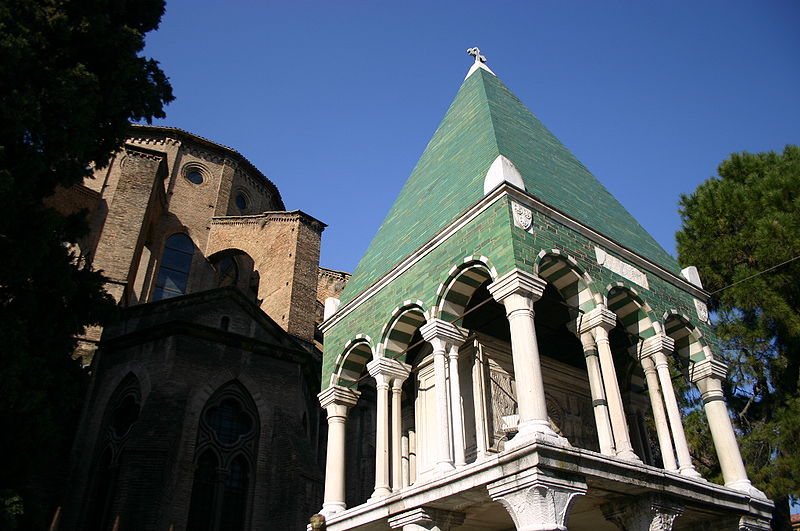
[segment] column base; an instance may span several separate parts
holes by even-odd
[[[629,461],[640,463],[643,461],[631,450],[623,450],[616,453],[616,457]]]
[[[343,502],[325,502],[322,507],[318,514],[325,516],[327,520],[327,518],[346,509],[346,504]]]
[[[571,446],[567,439],[553,431],[549,424],[541,421],[527,421],[519,424],[517,433],[513,438],[506,441],[505,446],[505,450],[512,450],[531,443],[542,442],[558,446],[567,447]]]
[[[704,479],[700,473],[692,466],[688,466],[684,467],[679,467],[678,473],[683,476],[695,479],[699,479],[703,480]]]
[[[387,497],[391,494],[391,489],[387,487],[379,487],[374,490],[368,501],[373,501],[379,499]]]
[[[725,486],[746,493],[752,497],[757,499],[768,500],[767,496],[761,491],[753,486],[749,479],[743,479],[730,483],[726,483]]]

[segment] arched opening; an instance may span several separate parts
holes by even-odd
[[[135,424],[139,417],[141,406],[141,392],[138,379],[132,374],[128,374],[122,381],[112,395],[102,423],[98,443],[99,456],[94,463],[90,488],[85,507],[85,529],[98,531],[109,527],[113,517],[112,510],[118,486],[119,466]]]
[[[187,529],[208,531],[245,529],[252,490],[250,463],[254,462],[259,436],[259,416],[252,398],[239,382],[233,381],[221,387],[209,400],[201,413],[197,437],[195,467]]]
[[[663,467],[663,463],[656,433],[654,420],[644,373],[637,357],[637,349],[641,341],[655,335],[656,331],[653,325],[652,310],[630,289],[619,286],[609,290],[607,297],[609,310],[616,314],[617,320],[616,326],[609,332],[609,340],[630,438],[634,453],[647,464]]]
[[[375,485],[376,401],[375,380],[367,374],[366,365],[372,358],[372,349],[366,341],[359,341],[348,348],[339,365],[336,377],[336,384],[354,389],[360,393],[357,403],[349,409],[345,435],[345,461],[347,465],[345,477],[345,501],[347,508],[365,503],[372,493]]]
[[[188,281],[195,249],[193,242],[187,234],[177,233],[169,237],[166,241],[162,255],[152,300],[156,301],[174,297],[187,293]]]
[[[259,275],[254,269],[254,261],[250,255],[238,249],[227,249],[215,253],[208,258],[214,271],[213,287],[235,286],[253,300],[258,297]]]

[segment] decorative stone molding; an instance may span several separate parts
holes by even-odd
[[[683,513],[683,506],[677,503],[656,495],[647,495],[631,501],[627,499],[604,504],[601,509],[606,519],[619,527],[621,531],[672,531],[675,519]]]
[[[769,520],[761,518],[745,515],[740,518],[738,529],[741,531],[768,531],[772,529]]]
[[[512,201],[511,204],[514,222],[515,226],[527,232],[532,233],[532,211],[524,207],[516,202]]]
[[[495,300],[502,303],[504,299],[512,295],[524,295],[529,296],[534,300],[538,300],[543,293],[547,285],[546,281],[535,275],[518,269],[514,269],[499,278],[488,286],[489,291]]]
[[[388,519],[389,526],[393,529],[401,529],[404,531],[447,531],[462,524],[465,518],[465,513],[429,507],[419,507],[393,516]]]
[[[598,264],[623,277],[649,290],[649,284],[646,274],[637,268],[608,253],[599,247],[595,247],[596,260]]]
[[[484,195],[487,195],[501,184],[506,182],[524,191],[525,189],[524,181],[519,171],[513,163],[507,158],[501,154],[494,160],[486,174],[484,181]]]
[[[608,331],[612,329],[616,326],[616,314],[608,309],[600,307],[597,307],[589,312],[584,314],[578,318],[578,330],[579,334],[583,334],[589,332],[597,327],[601,327]]]
[[[334,385],[321,392],[317,395],[322,408],[328,409],[329,406],[345,406],[348,408],[353,406],[357,403],[360,392],[354,390],[347,387],[336,385]]]
[[[430,342],[437,340],[441,340],[452,345],[460,346],[469,335],[468,331],[462,328],[441,319],[430,319],[427,323],[420,327],[420,332],[424,340]]]
[[[652,357],[657,353],[661,353],[668,355],[672,353],[674,349],[674,340],[671,338],[663,334],[657,334],[642,341],[639,351],[639,359],[642,359]]]
[[[689,373],[690,379],[693,383],[699,384],[703,380],[710,378],[716,380],[722,381],[726,378],[727,370],[727,366],[724,362],[714,359],[708,358],[706,359],[691,365]]]
[[[710,324],[710,319],[707,305],[703,302],[698,299],[693,299],[697,314],[700,321],[707,324]]]
[[[380,357],[370,361],[367,365],[367,369],[370,375],[377,379],[378,376],[386,377],[390,381],[399,380],[404,382],[410,373],[411,366],[396,360],[384,357]]]
[[[584,495],[588,489],[584,479],[580,477],[556,477],[536,467],[532,467],[520,473],[502,479],[486,486],[492,499],[502,504],[511,516],[518,531],[567,531],[566,523],[572,503],[578,495]]]

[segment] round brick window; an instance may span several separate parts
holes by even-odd
[[[240,193],[236,195],[235,199],[235,203],[237,207],[241,210],[245,210],[248,206],[248,202],[247,198],[244,194]]]
[[[204,180],[203,176],[200,172],[196,170],[192,170],[186,174],[186,179],[192,183],[197,185],[202,184]]]

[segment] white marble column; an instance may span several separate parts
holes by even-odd
[[[577,496],[586,494],[587,486],[584,479],[576,476],[559,477],[535,467],[530,468],[487,485],[487,489],[491,498],[503,505],[513,520],[517,531],[567,531],[566,525],[572,504]]]
[[[702,478],[696,470],[692,462],[681,418],[681,414],[674,391],[667,357],[674,349],[674,340],[662,333],[643,340],[640,350],[640,359],[651,358],[655,366],[662,392],[678,461],[678,472],[683,475],[695,478]]]
[[[506,443],[506,449],[514,448],[536,439],[537,434],[543,435],[553,442],[561,444],[568,444],[566,439],[556,434],[551,428],[547,412],[540,359],[534,321],[534,302],[540,298],[546,286],[546,281],[534,275],[515,268],[488,286],[490,292],[493,298],[504,305],[510,326],[512,354],[519,416],[518,432],[516,436]]]
[[[616,326],[616,315],[602,306],[598,307],[582,316],[579,332],[583,334],[587,332],[592,334],[597,345],[599,356],[599,363],[602,375],[605,393],[607,398],[617,457],[628,460],[641,462],[633,450],[618,381],[612,353],[607,333]]]
[[[756,498],[766,499],[764,493],[754,487],[749,480],[740,452],[723,394],[721,381],[725,378],[727,367],[722,361],[707,358],[702,361],[694,363],[690,368],[690,378],[697,386],[700,391],[713,441],[722,471],[725,486],[745,492]]]
[[[605,455],[616,455],[608,408],[608,402],[604,391],[597,347],[592,334],[587,332],[579,335],[585,358],[595,420],[600,450]],[[571,331],[575,332],[574,325]]]
[[[456,343],[454,342],[449,345],[448,359],[450,390],[451,413],[453,437],[454,465],[457,467],[465,465],[465,449],[464,436],[463,415],[461,405],[461,396],[459,372],[459,347],[464,341]]]
[[[400,490],[403,486],[403,478],[402,467],[403,463],[402,410],[402,386],[410,371],[410,366],[402,364],[403,370],[408,369],[403,376],[395,376],[391,382],[392,399],[391,410],[391,435],[392,443],[391,447],[392,455],[392,491]],[[406,440],[406,453],[407,451],[407,438]]]
[[[402,377],[401,383],[409,374],[408,367],[397,361],[382,357],[373,360],[367,364],[367,369],[370,375],[376,380],[377,400],[375,462],[376,469],[375,478],[375,489],[371,498],[385,497],[391,493],[390,478],[390,459],[389,392],[391,381]],[[399,438],[396,447],[396,454],[399,449]],[[399,435],[399,427],[396,433]]]
[[[432,319],[420,328],[421,336],[432,345],[433,349],[436,395],[437,422],[438,426],[436,472],[444,473],[454,468],[453,445],[453,437],[450,420],[451,412],[451,405],[448,396],[447,384],[448,380],[446,354],[450,346],[456,344],[460,345],[467,336],[466,332],[453,324],[439,319]]]
[[[641,364],[644,371],[654,419],[658,441],[664,467],[666,470],[675,471],[678,469],[667,419],[658,378],[656,371],[655,364],[648,356],[640,359]]]
[[[328,425],[328,433],[324,498],[321,514],[329,516],[345,509],[345,451],[346,423],[348,410],[356,404],[360,393],[346,387],[334,385],[317,395],[321,405],[327,411]]]

